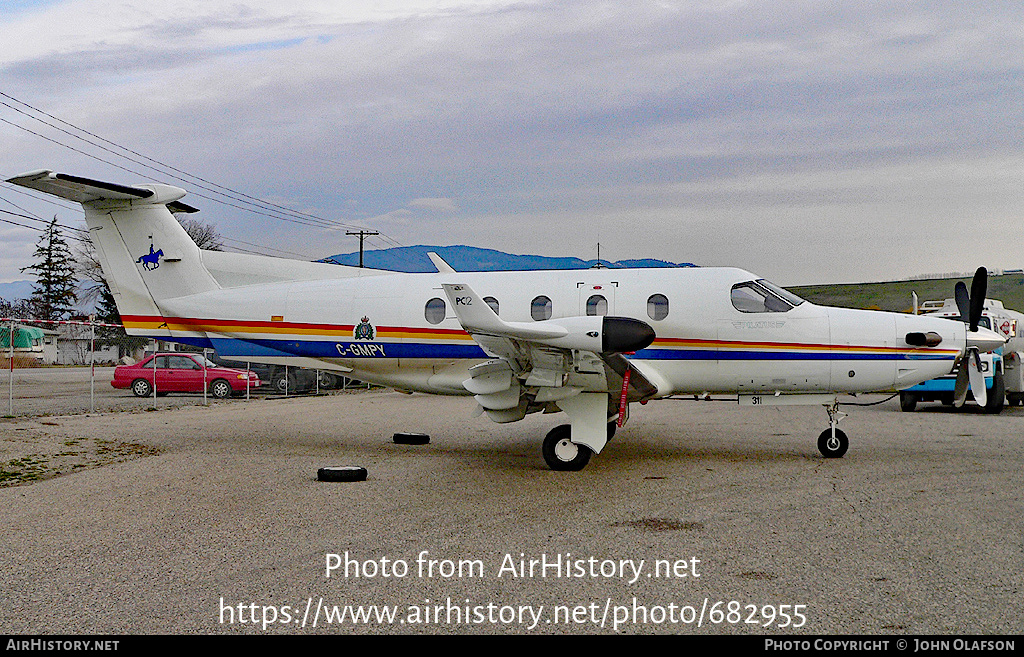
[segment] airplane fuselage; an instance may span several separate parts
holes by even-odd
[[[824,307],[805,302],[781,310],[740,310],[732,300],[733,287],[758,280],[753,274],[734,268],[682,268],[414,274],[367,271],[366,275],[341,279],[283,282],[213,290],[178,300],[164,299],[162,316],[123,316],[128,331],[140,335],[169,333],[171,338],[217,349],[224,358],[332,368],[350,372],[351,377],[401,389],[446,394],[471,394],[462,386],[469,368],[489,357],[461,326],[440,284],[455,281],[468,284],[496,308],[503,321],[529,322],[585,315],[595,313],[643,319],[656,331],[654,343],[628,357],[648,367],[668,385],[658,393],[862,392],[903,387],[950,372],[963,340],[963,328],[952,322],[901,314]],[[939,347],[912,347],[904,340],[907,332],[938,332],[945,337]]]

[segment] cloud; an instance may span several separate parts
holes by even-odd
[[[434,212],[449,213],[456,212],[460,209],[451,198],[418,198],[408,202],[407,207],[418,209],[422,209]]]
[[[911,7],[882,2],[674,3],[491,2],[285,3],[184,2],[138,6],[136,12],[79,0],[20,11],[2,24],[6,33],[23,37],[0,43],[0,85],[89,130],[210,180],[336,221],[385,230],[403,244],[478,234],[476,245],[511,250],[530,240],[552,255],[578,255],[580,233],[618,234],[628,224],[631,236],[620,256],[747,264],[808,282],[823,274],[844,279],[906,266],[881,234],[849,234],[869,216],[898,217],[907,235],[956,234],[963,211],[954,191],[989,209],[990,220],[1006,225],[1021,193],[993,164],[1015,167],[1022,155],[1022,6],[971,7],[942,1]],[[44,165],[126,183],[139,178],[0,124],[8,148],[0,157],[7,175]],[[192,186],[190,199],[226,234],[254,229],[288,250],[314,251],[321,236],[208,201]],[[970,269],[976,259],[1012,256],[975,240],[955,254],[933,250],[934,270]],[[824,268],[811,247],[830,252],[836,243],[879,255]],[[769,227],[747,244],[732,233],[752,219]],[[700,225],[707,242],[697,253],[687,231]],[[0,117],[34,128],[39,126],[0,107]],[[798,251],[781,266],[764,254]],[[154,173],[104,154],[104,158],[149,176]]]

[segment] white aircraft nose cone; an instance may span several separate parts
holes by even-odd
[[[1004,336],[994,331],[980,326],[976,332],[967,331],[966,336],[967,348],[976,348],[982,352],[989,352],[1004,346],[1007,340]]]

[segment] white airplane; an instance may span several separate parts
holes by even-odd
[[[817,439],[824,457],[842,457],[849,443],[840,429],[839,394],[900,389],[949,373],[957,362],[1004,345],[1004,338],[993,331],[933,317],[817,306],[743,270],[731,268],[628,269],[459,273],[432,253],[437,273],[401,273],[199,249],[171,213],[197,211],[181,202],[186,190],[162,184],[118,185],[40,169],[7,181],[81,203],[104,272],[128,333],[217,349],[224,358],[335,370],[364,381],[404,390],[449,395],[473,395],[484,413],[494,422],[514,422],[533,412],[566,412],[569,422],[553,429],[543,441],[543,457],[553,470],[578,470],[604,448],[615,428],[627,420],[629,404],[681,394],[730,394],[746,405],[822,404],[829,414],[829,427]],[[979,270],[971,306],[979,312],[984,301],[984,277]]]

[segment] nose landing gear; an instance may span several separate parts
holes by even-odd
[[[817,445],[820,452],[825,458],[841,458],[848,451],[849,441],[844,431],[837,428],[839,421],[848,415],[839,411],[839,405],[838,400],[824,406],[829,415],[830,428],[822,432],[818,438]]]

